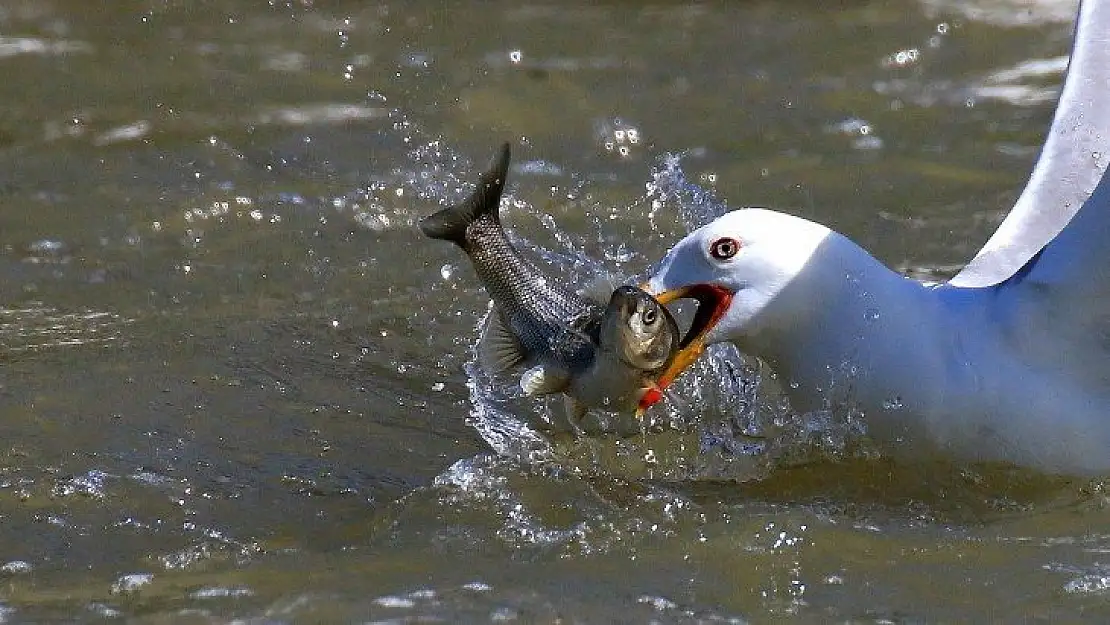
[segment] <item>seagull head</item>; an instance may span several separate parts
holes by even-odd
[[[689,234],[670,250],[644,288],[664,304],[680,299],[695,299],[698,303],[698,310],[674,360],[658,381],[660,387],[665,387],[697,358],[707,345],[729,340],[744,345],[773,328],[789,326],[812,307],[813,297],[783,297],[784,290],[808,269],[815,255],[835,234],[828,228],[801,218],[769,210],[751,208],[730,212]]]

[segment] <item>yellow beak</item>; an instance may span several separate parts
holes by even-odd
[[[706,339],[708,332],[722,319],[730,304],[733,296],[732,292],[719,286],[710,284],[694,284],[663,292],[654,296],[660,303],[665,305],[677,300],[686,298],[695,299],[698,303],[698,310],[691,326],[671,362],[664,370],[656,382],[656,387],[648,390],[641,399],[635,414],[637,418],[642,417],[645,411],[664,397],[661,391],[666,388],[686,369],[695,362],[707,346]],[[649,292],[648,284],[643,284],[641,288]]]

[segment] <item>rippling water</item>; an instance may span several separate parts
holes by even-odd
[[[552,275],[584,284],[599,269],[629,280],[642,275],[684,231],[728,206],[768,205],[821,221],[851,236],[892,266],[921,277],[948,276],[984,242],[1017,195],[1048,125],[1069,46],[1074,2],[720,3],[383,3],[325,2],[117,3],[14,0],[0,8],[0,432],[0,620],[7,622],[130,620],[136,622],[737,622],[1106,621],[1110,574],[1106,485],[989,465],[962,466],[938,457],[907,466],[875,453],[862,437],[865,415],[792,413],[776,398],[777,379],[760,364],[721,347],[678,386],[679,401],[656,411],[646,431],[575,441],[556,426],[544,402],[524,402],[479,375],[470,355],[487,299],[457,249],[418,236],[415,219],[463,196],[495,145],[511,139],[516,154],[505,221],[516,241]]]

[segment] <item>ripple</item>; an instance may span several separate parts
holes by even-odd
[[[842,135],[852,139],[852,148],[859,150],[875,150],[883,148],[884,142],[880,137],[876,135],[873,125],[865,120],[853,117],[827,126],[825,130],[829,133]]]
[[[1074,21],[1079,0],[976,0],[972,1],[960,0],[919,0],[929,17],[954,14],[976,21],[1004,27],[1026,26],[1055,23],[1070,24]]]
[[[215,586],[202,588],[189,593],[189,597],[195,599],[216,599],[235,598],[251,596],[255,593],[250,589],[245,587],[227,587]]]
[[[614,56],[579,57],[553,56],[536,57],[521,49],[514,49],[502,52],[494,52],[487,55],[484,60],[487,65],[493,68],[516,67],[526,70],[549,72],[572,72],[584,70],[620,70],[627,69],[627,61]]]
[[[103,499],[106,494],[106,482],[111,478],[115,477],[98,470],[90,470],[85,474],[63,479],[57,481],[52,491],[53,497],[66,497],[76,495],[90,497],[96,499]]]
[[[1066,592],[1074,594],[1102,594],[1110,589],[1110,576],[1104,575],[1085,575],[1079,578],[1074,579],[1066,583],[1063,588]]]
[[[124,594],[131,594],[136,592],[152,583],[154,578],[153,574],[147,573],[134,573],[120,576],[112,585],[110,589],[111,594],[115,595]]]
[[[559,529],[549,527],[520,500],[516,491],[510,487],[508,478],[500,471],[501,465],[479,458],[459,461],[435,479],[435,484],[441,487],[450,486],[441,499],[442,504],[451,505],[477,503],[493,507],[501,519],[502,527],[496,532],[501,539],[518,546],[533,545],[549,546],[568,543],[582,537],[584,528],[577,522],[568,527]]]
[[[261,125],[279,125],[300,126],[312,124],[331,124],[387,118],[390,114],[389,109],[348,103],[322,103],[288,107],[277,107],[264,110],[255,116],[254,122]]]
[[[0,58],[6,58],[21,55],[30,55],[53,56],[78,53],[90,53],[94,50],[91,45],[82,41],[59,40],[48,40],[26,37],[10,37],[0,36]]]
[[[389,596],[382,596],[374,599],[373,603],[381,607],[400,609],[409,609],[416,606],[416,602],[411,599],[405,597]]]
[[[1058,98],[1064,74],[1069,60],[1069,56],[1060,56],[1047,59],[1033,59],[1022,62],[1010,68],[999,70],[987,75],[980,83],[969,88],[969,92],[975,97],[1000,100],[1015,106],[1035,106],[1053,102]],[[1048,80],[1049,84],[1028,84],[1034,80]]]
[[[21,575],[29,573],[34,569],[31,564],[25,561],[19,560],[13,560],[0,566],[0,574],[9,576],[14,575]]]
[[[104,146],[124,142],[135,141],[143,138],[149,135],[153,127],[150,121],[144,120],[140,120],[132,123],[112,128],[96,136],[93,141],[93,145]]]
[[[54,308],[45,306],[34,306],[26,308],[10,309],[0,307],[0,343],[9,352],[37,351],[52,348],[81,346],[108,343],[123,339],[122,327],[132,324],[136,320],[108,312],[89,311],[78,313],[63,313]]]

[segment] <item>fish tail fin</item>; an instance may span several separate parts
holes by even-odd
[[[495,157],[489,169],[481,175],[476,188],[472,195],[461,203],[441,210],[420,220],[419,227],[426,236],[453,242],[461,246],[465,245],[467,226],[484,215],[490,215],[495,222],[499,222],[499,205],[505,182],[510,159],[510,145],[506,142]]]

